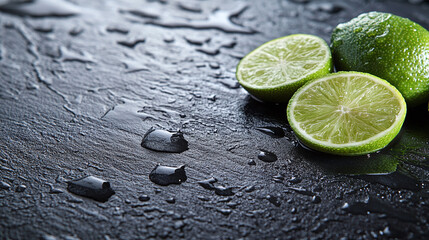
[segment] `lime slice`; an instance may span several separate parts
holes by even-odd
[[[286,103],[297,89],[310,80],[330,73],[332,68],[332,60],[329,45],[322,39],[315,36],[303,34],[296,34],[272,40],[266,43],[257,48],[243,58],[237,66],[236,76],[239,83],[253,96],[262,101],[269,102]]]
[[[404,121],[406,113],[406,103],[400,92],[386,81],[372,75],[358,72],[340,72],[317,79],[306,84],[295,93],[288,104],[287,117],[290,125],[298,138],[304,144],[316,150],[337,155],[361,155],[373,152],[383,148],[393,140],[400,130]]]

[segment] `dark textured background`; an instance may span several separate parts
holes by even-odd
[[[0,239],[115,239],[175,238],[200,239],[274,238],[285,239],[367,239],[380,238],[423,239],[428,237],[428,192],[429,118],[426,107],[410,109],[403,131],[394,143],[382,152],[358,158],[341,158],[317,154],[304,149],[298,144],[287,123],[284,106],[270,106],[253,101],[237,84],[234,74],[236,65],[242,56],[268,40],[293,33],[315,34],[329,41],[331,31],[339,23],[371,10],[390,12],[409,18],[429,29],[428,1],[227,1],[151,1],[113,0],[99,1],[69,0],[75,15],[69,17],[39,16],[22,16],[3,9],[0,18]],[[152,127],[169,130],[181,130],[189,143],[189,150],[179,154],[155,152],[140,147],[143,134]],[[116,193],[105,204],[68,193],[66,180],[91,175],[109,181]],[[157,186],[147,177],[157,163],[170,166],[186,165],[187,181],[181,185]],[[215,176],[223,186],[236,188],[232,197],[220,196],[199,186],[197,181]],[[287,135],[282,138],[274,138],[255,129],[262,126],[282,127]],[[256,159],[261,149],[275,153],[280,159],[272,164]],[[55,3],[64,8],[63,1],[44,0],[39,2]],[[146,202],[139,201],[138,197],[145,194],[152,198]],[[165,202],[172,196],[177,201],[173,204]],[[365,173],[391,173],[383,175],[365,175]],[[321,202],[313,201],[313,195],[320,197]],[[253,158],[255,166],[247,164]]]

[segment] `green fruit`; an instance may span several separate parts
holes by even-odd
[[[387,13],[373,12],[362,14],[346,23],[340,24],[334,29],[331,40],[331,48],[336,69],[342,71],[357,71],[370,73],[388,81],[398,89],[402,94],[409,106],[415,106],[426,102],[429,98],[429,32],[421,26],[408,19]]]
[[[287,117],[290,125],[299,140],[305,145],[319,151],[339,155],[361,155],[377,151],[392,141],[399,132],[405,119],[406,113],[406,102],[398,90],[386,81],[367,73],[351,72],[338,72],[309,82],[299,89],[290,100],[287,109]]]
[[[295,91],[305,83],[310,80],[328,74],[332,69],[332,61],[330,49],[326,42],[322,39],[315,36],[303,34],[296,34],[272,40],[266,43],[257,48],[244,57],[237,66],[236,75],[238,82],[252,95],[258,99],[267,102],[286,103]]]

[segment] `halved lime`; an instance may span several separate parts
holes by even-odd
[[[391,142],[400,131],[406,115],[406,103],[400,92],[388,82],[370,74],[355,72],[339,72],[309,82],[297,91],[290,100],[287,109],[287,117],[291,127],[300,141],[309,147],[319,151],[339,155],[361,155],[373,152],[383,148]]]
[[[236,75],[238,82],[253,96],[263,101],[268,102],[286,103],[297,89],[310,80],[330,73],[332,69],[332,61],[330,49],[326,42],[322,39],[313,35],[301,34],[294,34],[267,42],[254,50],[244,57],[237,66]]]

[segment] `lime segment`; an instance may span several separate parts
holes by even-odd
[[[241,60],[237,67],[236,75],[239,82],[250,94],[259,99],[268,102],[287,102],[295,91],[306,82],[312,79],[328,74],[332,68],[332,61],[329,47],[323,39],[315,36],[303,34],[295,34],[273,40],[262,45],[250,53]]]
[[[397,89],[384,80],[369,74],[354,72],[340,72],[317,79],[306,84],[295,93],[289,103],[287,111],[288,120],[297,137],[307,146],[320,151],[340,155],[360,155],[376,151],[384,147],[393,140],[400,130],[404,121],[406,113],[406,105],[404,99]]]

